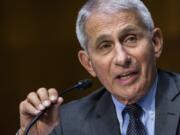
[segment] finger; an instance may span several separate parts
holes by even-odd
[[[37,93],[43,106],[45,107],[49,107],[51,103],[49,99],[49,97],[48,92],[46,88],[39,88],[37,91]]]
[[[60,106],[63,102],[65,100],[61,97],[59,97],[58,99],[58,103]]]
[[[54,88],[50,88],[48,91],[50,101],[53,103],[56,103],[58,99],[58,93],[56,89]]]
[[[53,109],[55,109],[59,108],[62,104],[64,100],[62,97],[58,97],[56,104],[53,106]]]
[[[36,115],[41,111],[36,108],[30,103],[26,100],[20,104],[20,111],[23,115],[27,115],[27,114],[35,116]]]
[[[46,108],[42,105],[40,100],[38,96],[35,92],[32,92],[28,94],[27,99],[27,103],[28,101],[31,105],[32,103],[32,107],[33,105],[36,109],[41,110],[45,109]]]

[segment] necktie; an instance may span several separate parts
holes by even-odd
[[[141,115],[142,115],[142,111],[143,111],[141,107],[136,104],[131,104],[133,105],[127,105],[123,111],[123,116],[126,112],[128,114],[130,119],[129,118],[129,122],[127,130],[126,135],[147,135],[146,130],[143,124],[140,119]]]

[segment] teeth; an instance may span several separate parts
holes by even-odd
[[[133,76],[137,74],[137,72],[127,72],[125,73],[120,74],[122,75],[117,76],[118,79],[122,81],[127,81],[133,77]]]
[[[125,73],[121,75],[120,76],[120,77],[124,77],[129,76],[132,74],[130,73]]]
[[[130,75],[126,75],[128,76],[122,76],[119,78],[124,79],[128,79],[132,76]]]

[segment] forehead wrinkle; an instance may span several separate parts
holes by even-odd
[[[136,26],[132,25],[128,25],[126,26],[120,30],[119,30],[118,34],[119,36],[132,32],[138,32],[139,30]]]
[[[103,12],[96,12],[94,13],[90,16],[89,17],[87,21],[85,26],[86,26],[87,29],[85,30],[87,31],[88,28],[88,31],[92,32],[97,31],[99,31],[99,25],[100,27],[100,32],[102,27],[106,27],[115,25],[118,26],[119,24],[123,25],[127,23],[128,19],[130,22],[130,20],[134,20],[136,18],[134,14],[135,13],[133,13],[129,11],[125,11],[121,12],[117,12],[109,14],[107,14]]]

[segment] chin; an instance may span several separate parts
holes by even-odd
[[[118,99],[119,100],[125,104],[130,104],[138,102],[141,98],[145,95],[146,91],[135,91],[137,92],[131,91],[126,91],[129,93],[121,93],[115,94]]]

